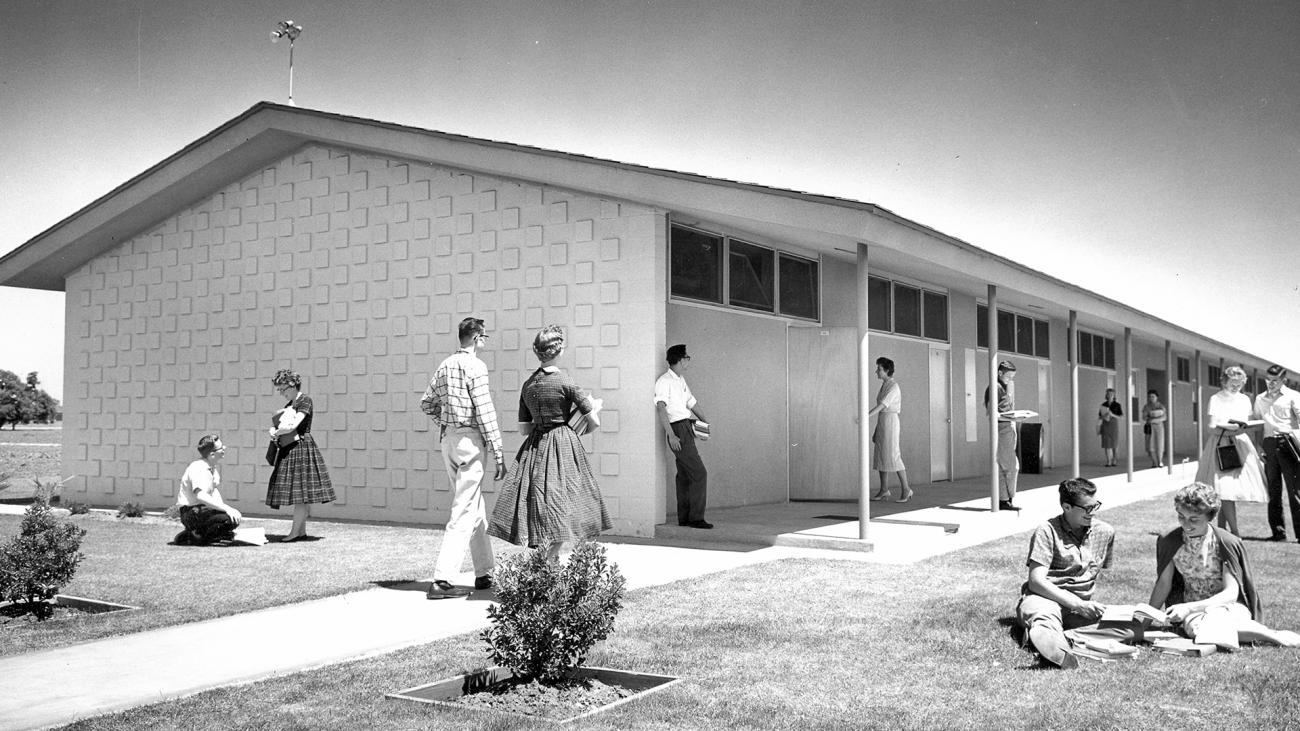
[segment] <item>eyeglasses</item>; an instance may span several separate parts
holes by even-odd
[[[690,361],[692,357],[688,356],[684,356],[683,355],[682,360],[686,361]]]
[[[1089,506],[1082,506],[1071,503],[1071,506],[1083,510],[1088,515],[1093,515],[1101,509],[1102,503],[1098,501]]]
[[[485,333],[480,333],[477,337],[485,341],[489,339],[489,335]]]

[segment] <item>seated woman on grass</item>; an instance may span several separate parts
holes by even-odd
[[[1213,644],[1226,649],[1237,649],[1240,642],[1265,642],[1291,647],[1300,646],[1300,635],[1291,631],[1273,630],[1260,623],[1260,606],[1243,543],[1237,536],[1212,524],[1222,504],[1216,488],[1197,482],[1180,489],[1173,498],[1180,525],[1158,538],[1156,552],[1158,577],[1148,602],[1155,607],[1165,606],[1171,622],[1182,623],[1185,634],[1199,644]]]

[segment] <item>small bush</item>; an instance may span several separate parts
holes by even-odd
[[[81,501],[73,500],[61,504],[61,506],[69,510],[71,514],[75,515],[88,514],[91,508],[90,504]]]
[[[162,513],[162,517],[167,520],[180,522],[180,506],[174,504],[166,508]]]
[[[144,508],[140,503],[127,502],[118,507],[117,518],[136,518],[143,517],[145,512]]]
[[[34,486],[34,496],[37,501],[43,500],[53,507],[61,503],[61,497],[58,492],[61,483],[54,481],[43,482],[35,477],[32,481]]]
[[[48,618],[53,612],[49,602],[72,578],[76,568],[83,556],[79,551],[85,530],[69,522],[54,518],[46,500],[36,500],[26,510],[18,534],[0,549],[0,598],[21,606],[41,620]]]
[[[590,541],[578,543],[565,565],[548,560],[545,547],[527,551],[501,561],[494,574],[497,605],[488,608],[491,625],[480,634],[488,644],[493,662],[512,669],[519,677],[553,683],[569,677],[585,660],[590,649],[612,632],[615,616],[621,607],[626,582],[616,565],[608,563],[604,546]]]
[[[9,483],[10,475],[7,473],[0,473],[0,492],[10,487],[10,481]]]

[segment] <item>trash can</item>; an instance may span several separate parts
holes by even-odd
[[[1022,423],[1019,428],[1019,450],[1020,472],[1030,474],[1042,474],[1042,423]]]

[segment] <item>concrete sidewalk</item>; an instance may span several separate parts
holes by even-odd
[[[102,640],[69,647],[0,658],[5,693],[0,694],[0,730],[42,728],[184,696],[217,687],[243,683],[380,654],[449,637],[474,633],[486,626],[491,591],[476,592],[467,600],[426,601],[425,580]],[[894,514],[889,523],[871,522],[875,552],[829,551],[783,545],[758,548],[752,546],[676,547],[611,539],[604,544],[626,578],[629,590],[684,580],[743,566],[789,558],[910,563],[1029,530],[1060,511],[1055,486],[1020,492],[1021,512],[992,514],[981,509],[988,501]],[[1098,479],[1099,499],[1109,508],[1163,494],[1188,481],[1176,469],[1174,477],[1152,470],[1143,480],[1128,484],[1122,475]],[[857,537],[857,521],[812,528],[813,535]],[[193,662],[193,648],[229,645],[233,651],[225,658],[205,652],[202,664]],[[933,528],[934,524],[960,522],[956,533]],[[9,513],[19,506],[3,506]]]

